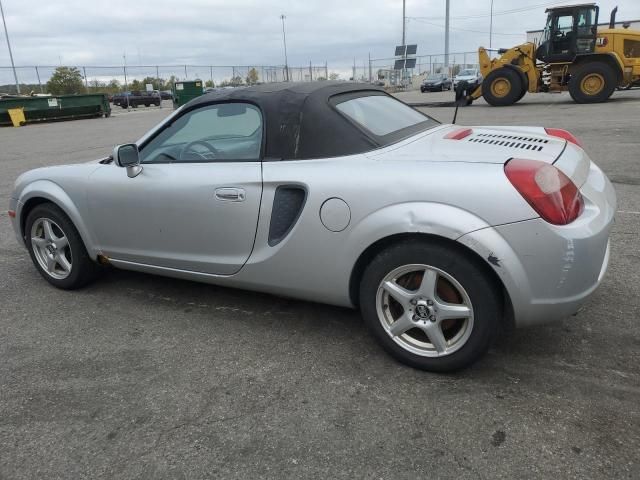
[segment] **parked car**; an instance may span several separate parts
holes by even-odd
[[[173,96],[171,90],[163,90],[161,91],[160,92],[161,100],[172,100],[173,98]]]
[[[20,175],[10,196],[9,215],[19,242],[26,247],[37,270],[50,284],[63,289],[80,288],[96,277],[100,264],[360,309],[365,322],[383,347],[400,361],[430,371],[452,371],[471,364],[487,350],[498,332],[512,322],[517,326],[530,326],[570,316],[586,301],[604,277],[609,257],[609,237],[617,202],[611,183],[569,131],[538,127],[465,127],[440,123],[373,86],[341,82],[271,84],[202,95],[170,115],[136,143],[116,146],[112,156],[94,162],[35,169]]]
[[[483,78],[478,69],[464,69],[459,72],[454,78],[453,83],[454,88],[457,87],[457,84],[462,81],[467,81],[469,88],[474,89],[482,83]]]
[[[125,108],[129,107],[136,108],[141,105],[148,107],[151,105],[160,106],[161,102],[161,98],[158,91],[153,91],[149,92],[143,91],[132,91],[130,92],[124,92],[113,96],[113,104]]]
[[[420,89],[422,93],[429,91],[438,91],[451,90],[452,86],[451,80],[447,74],[441,73],[437,73],[428,75],[426,79],[422,83]]]

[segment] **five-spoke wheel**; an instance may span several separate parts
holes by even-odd
[[[34,207],[27,216],[25,224],[25,241],[34,264],[43,277],[50,283],[59,288],[68,289],[79,288],[92,280],[98,270],[98,265],[90,258],[75,226],[66,214],[58,207],[51,203],[44,203]]]
[[[409,351],[418,355],[435,357],[452,353],[462,347],[469,337],[473,328],[473,309],[467,292],[451,275],[435,267],[421,264],[413,264],[396,268],[387,275],[380,284],[377,296],[377,313],[383,327],[394,341]]]
[[[365,269],[360,286],[360,306],[364,319],[384,348],[400,361],[421,369],[440,372],[457,370],[471,364],[486,352],[494,337],[502,315],[499,289],[488,267],[473,254],[454,244],[413,240],[407,240],[391,246],[379,253]]]
[[[64,279],[71,273],[73,260],[67,237],[63,230],[52,219],[42,217],[37,219],[32,225],[31,230],[31,244],[36,259],[42,269],[49,275],[56,279]]]

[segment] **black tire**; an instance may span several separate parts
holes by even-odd
[[[149,107],[151,105],[149,103],[145,103],[145,107]]]
[[[399,361],[415,368],[436,372],[449,372],[465,368],[479,359],[488,349],[496,336],[502,315],[500,290],[493,280],[480,260],[459,249],[441,244],[411,240],[396,244],[379,253],[364,271],[360,286],[360,308],[364,320],[384,349]],[[378,313],[378,289],[385,276],[399,267],[413,264],[421,264],[436,268],[449,275],[463,287],[470,300],[473,312],[473,320],[469,336],[464,343],[451,353],[436,357],[417,354],[410,351],[396,342],[383,326]]]
[[[37,206],[28,214],[25,224],[26,245],[33,263],[44,279],[57,288],[69,290],[80,288],[94,280],[99,270],[99,265],[91,259],[77,230],[66,214],[58,207],[51,203],[44,203]],[[71,259],[71,270],[65,278],[55,278],[39,263],[31,237],[32,228],[35,222],[47,219],[55,223],[54,229],[56,234],[63,233],[68,242],[68,253],[67,257]]]
[[[519,101],[524,97],[528,90],[528,86],[529,84],[528,79],[526,76],[524,77],[525,81],[523,83],[521,91],[516,101],[517,102]]]
[[[576,68],[572,75],[568,85],[570,94],[573,100],[578,103],[600,103],[606,101],[611,96],[615,89],[617,84],[615,72],[607,64],[600,62],[589,62]],[[587,90],[585,79],[588,83],[588,77],[594,77],[603,83],[601,89],[592,93]]]
[[[489,73],[482,83],[482,94],[484,99],[492,106],[508,106],[517,102],[521,95],[523,86],[521,78],[518,72],[510,68],[503,67]],[[507,85],[508,87],[501,96],[492,88],[497,84]]]

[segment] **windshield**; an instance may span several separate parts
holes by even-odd
[[[457,75],[462,76],[472,76],[476,75],[476,71],[471,69],[467,69],[463,70]]]
[[[427,80],[441,80],[443,77],[443,75],[441,74],[432,74],[427,77]]]

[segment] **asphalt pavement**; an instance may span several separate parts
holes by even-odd
[[[84,290],[69,292],[54,289],[38,275],[25,249],[16,242],[5,210],[0,213],[0,479],[195,478],[353,478],[386,479],[640,478],[640,91],[617,92],[608,104],[576,106],[567,95],[529,95],[513,107],[494,108],[479,101],[457,113],[461,125],[538,125],[569,129],[581,139],[589,153],[613,180],[619,199],[609,273],[586,306],[575,316],[558,323],[515,332],[502,338],[480,363],[456,375],[437,375],[414,370],[395,362],[379,348],[355,311],[179,280],[113,270]],[[0,204],[7,205],[14,179],[23,171],[41,166],[85,161],[107,155],[116,143],[133,142],[172,110],[143,107],[110,118],[0,128]],[[410,92],[398,96],[409,102],[448,102],[450,92],[425,94]],[[423,110],[448,123],[454,114],[451,107],[427,107]]]

